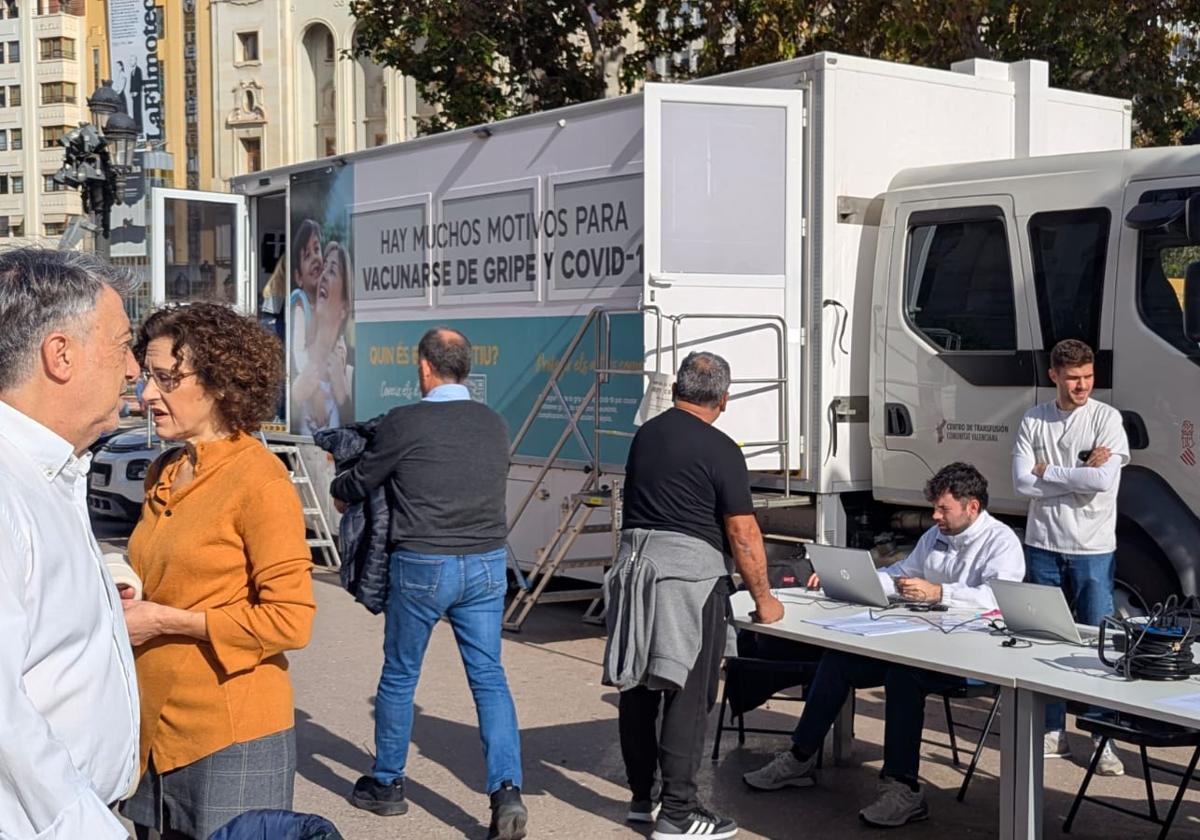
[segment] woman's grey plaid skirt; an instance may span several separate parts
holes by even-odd
[[[292,810],[296,759],[295,730],[289,729],[261,738],[230,746],[190,764],[160,775],[153,768],[153,758],[134,795],[120,806],[120,813],[139,826],[156,830],[168,837],[178,834],[197,840],[204,840],[230,820],[253,808]]]

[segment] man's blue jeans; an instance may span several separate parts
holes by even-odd
[[[1114,610],[1113,594],[1115,570],[1115,557],[1113,553],[1099,554],[1070,554],[1026,546],[1027,582],[1060,587],[1077,622],[1097,627],[1103,617],[1112,614]],[[1063,730],[1066,722],[1066,703],[1053,703],[1046,706],[1045,726],[1047,731]]]
[[[375,705],[376,760],[371,774],[383,785],[403,777],[412,730],[413,700],[422,662],[435,623],[445,615],[453,629],[476,707],[487,770],[487,793],[493,793],[505,780],[520,788],[522,784],[518,720],[501,661],[501,622],[506,586],[506,549],[481,554],[435,555],[396,551],[390,559],[390,584],[385,616],[384,663]]]
[[[812,684],[805,694],[805,706],[800,720],[793,734],[793,743],[807,756],[821,750],[826,735],[836,719],[851,689],[886,686],[883,775],[913,785],[917,784],[926,695],[966,684],[966,679],[840,652],[826,651],[822,657]]]

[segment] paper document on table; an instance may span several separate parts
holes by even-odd
[[[876,619],[872,618],[870,613],[865,612],[856,615],[827,619],[805,619],[806,622],[832,630],[863,636],[879,636],[913,632],[932,629],[931,625],[923,622],[910,620],[903,617],[888,617]]]
[[[1195,693],[1166,699],[1159,701],[1161,704],[1170,706],[1191,712],[1200,714],[1200,693]]]
[[[983,617],[976,613],[951,612],[931,615],[922,614],[920,618],[913,616],[912,618],[929,624],[947,633],[957,630],[979,630],[990,631],[991,627]]]

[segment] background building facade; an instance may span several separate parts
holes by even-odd
[[[413,136],[419,105],[414,86],[396,71],[348,56],[356,24],[345,3],[322,0],[142,0],[0,0],[0,247],[33,241],[52,245],[82,208],[78,192],[53,183],[64,154],[58,138],[89,118],[86,100],[103,82],[129,70],[113,67],[112,10],[154,20],[161,91],[161,129],[141,140],[144,186],[226,191],[228,178],[254,171],[400,141]],[[124,261],[145,262],[137,243],[120,242],[113,241]]]
[[[86,25],[84,0],[0,0],[0,246],[61,236],[70,216],[82,212],[78,192],[53,184],[52,177],[62,163],[62,148],[56,140],[86,118],[87,79],[85,55]]]
[[[259,170],[373,147],[414,137],[418,103],[414,87],[397,71],[380,67],[369,60],[350,58],[356,22],[344,4],[322,0],[211,0],[212,61],[215,125],[211,189],[224,189],[228,178]]]

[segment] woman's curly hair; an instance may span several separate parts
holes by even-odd
[[[217,410],[226,427],[236,433],[257,431],[263,423],[276,415],[283,390],[285,377],[282,342],[251,318],[240,315],[228,306],[207,302],[167,305],[155,311],[140,325],[134,354],[144,368],[148,344],[157,338],[170,337],[175,363],[171,371],[177,375],[185,358],[195,370],[198,382],[215,400]]]

